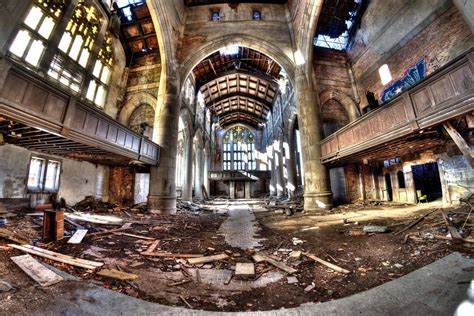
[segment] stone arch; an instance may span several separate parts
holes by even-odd
[[[238,45],[254,49],[265,54],[277,62],[287,73],[292,83],[294,82],[295,72],[295,65],[293,59],[292,52],[287,52],[261,39],[251,36],[239,34],[234,34],[230,35],[224,36],[200,47],[199,51],[193,55],[187,56],[181,64],[180,75],[181,82],[183,82],[191,72],[194,67],[202,60],[223,47],[230,45]]]
[[[128,125],[129,119],[132,114],[140,105],[145,104],[152,106],[154,110],[156,110],[157,98],[151,94],[146,92],[141,92],[143,93],[138,93],[133,95],[127,99],[125,104],[121,110],[118,118],[119,122],[125,125]]]
[[[344,93],[337,90],[330,89],[320,92],[319,96],[321,107],[325,104],[330,100],[335,100],[341,104],[347,112],[350,122],[354,121],[360,116],[360,112],[358,107],[351,97]]]

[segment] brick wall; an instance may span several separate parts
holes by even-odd
[[[315,47],[313,54],[313,67],[317,80],[317,87],[319,92],[332,89],[337,90],[353,97],[351,81],[347,69],[348,58],[346,52],[341,52],[324,48]]]
[[[473,36],[459,11],[453,5],[450,8],[443,12],[402,46],[391,50],[385,54],[381,54],[365,43],[363,41],[362,37],[356,37],[355,42],[349,52],[349,56],[353,59],[353,69],[359,88],[360,94],[363,95],[368,90],[375,92],[380,97],[384,88],[381,83],[378,72],[378,68],[384,64],[389,66],[393,80],[396,80],[404,76],[406,70],[422,58],[426,58],[427,74],[433,73],[437,69],[461,54],[473,45]],[[361,103],[361,109],[367,105],[365,101]]]
[[[111,203],[115,203],[119,205],[129,206],[133,205],[134,201],[134,175],[133,171],[126,167],[114,167],[110,169],[109,194],[109,200]]]

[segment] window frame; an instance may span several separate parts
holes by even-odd
[[[33,153],[30,157],[28,166],[27,175],[27,180],[26,187],[27,193],[51,194],[59,192],[61,184],[61,180],[63,161],[55,157],[50,157],[48,156],[35,154]],[[38,187],[34,188],[29,185],[29,179],[31,171],[31,163],[33,159],[43,160],[44,164],[41,171],[40,183]],[[55,162],[59,164],[57,176],[54,182],[57,183],[57,187],[52,190],[46,188],[46,183],[48,172],[50,162]]]

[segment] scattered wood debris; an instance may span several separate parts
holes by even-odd
[[[28,253],[49,259],[57,261],[71,265],[88,269],[93,270],[100,267],[105,264],[101,262],[98,262],[77,258],[43,249],[35,246],[27,245],[20,246],[15,244],[7,244],[11,247],[22,251]]]
[[[97,275],[105,277],[123,281],[131,281],[136,280],[138,276],[134,274],[128,273],[114,269],[101,269],[97,274]]]
[[[203,264],[212,262],[217,261],[225,260],[229,258],[229,256],[225,254],[220,254],[218,255],[209,256],[205,256],[189,259],[188,258],[188,263],[196,265],[197,264]]]
[[[78,229],[75,233],[68,241],[68,243],[73,244],[80,244],[83,238],[84,238],[88,231],[87,229]]]
[[[253,278],[255,275],[255,265],[252,263],[238,263],[236,264],[235,277],[238,278],[244,279]]]
[[[339,272],[345,274],[350,274],[351,272],[351,271],[344,269],[338,266],[324,260],[312,254],[305,252],[303,252],[303,255],[311,259],[324,265],[337,272]]]
[[[22,269],[25,273],[42,286],[44,287],[52,285],[62,281],[63,279],[62,277],[51,270],[47,268],[31,256],[27,254],[22,256],[11,257],[10,259]]]
[[[265,261],[272,265],[289,274],[292,274],[297,272],[297,270],[284,264],[273,259],[266,255],[260,253],[253,256],[254,261],[258,263],[264,261]]]

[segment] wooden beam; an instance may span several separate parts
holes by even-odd
[[[451,124],[450,122],[445,122],[443,126],[457,146],[471,166],[473,169],[474,167],[474,154],[469,145],[465,140]]]

